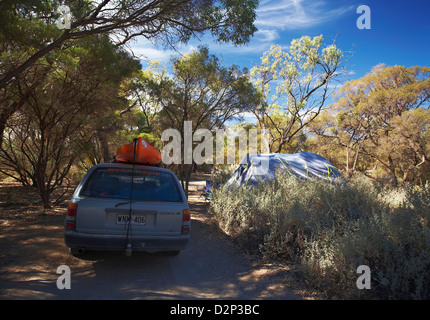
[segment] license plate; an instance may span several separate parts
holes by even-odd
[[[131,215],[131,224],[134,225],[145,225],[146,221],[145,216],[143,215]],[[130,220],[129,221],[130,217],[129,215],[117,215],[117,219],[116,223],[119,224],[127,224]]]

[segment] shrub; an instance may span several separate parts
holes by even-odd
[[[344,184],[331,183],[317,180],[303,181],[280,174],[277,180],[256,186],[231,189],[225,186],[216,190],[212,199],[210,211],[216,218],[221,228],[235,239],[246,251],[260,254],[265,258],[280,258],[290,262],[299,263],[302,274],[308,284],[342,298],[397,299],[428,299],[430,278],[430,234],[429,229],[430,207],[430,192],[428,186],[424,188],[405,187],[401,189],[390,190],[371,183],[361,176]],[[359,275],[355,272],[360,265],[370,266],[372,283],[371,290],[359,290],[355,284]]]

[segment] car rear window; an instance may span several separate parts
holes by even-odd
[[[182,202],[183,200],[179,187],[172,174],[167,172],[163,172],[147,169],[134,169],[132,200],[145,201]],[[130,198],[133,169],[129,168],[122,168],[113,167],[109,168],[97,168],[88,179],[80,192],[80,196],[88,197],[109,198],[129,200]]]

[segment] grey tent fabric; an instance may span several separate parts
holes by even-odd
[[[338,178],[342,179],[342,176],[338,169],[331,164],[327,159],[317,154],[310,152],[301,152],[294,154],[281,154],[277,153],[263,154],[247,154],[242,160],[240,165],[226,183],[226,185],[233,185],[237,186],[250,185],[255,185],[262,180],[269,181],[274,179],[276,171],[280,169],[286,171],[290,174],[302,179],[318,178],[332,181]]]

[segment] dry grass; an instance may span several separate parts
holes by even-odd
[[[224,231],[235,239],[247,251],[260,254],[264,259],[280,259],[290,264],[295,262],[299,267],[298,272],[304,284],[325,293],[328,297],[375,299],[430,299],[430,188],[419,188],[405,187],[401,189],[393,190],[374,185],[362,177],[340,186],[320,181],[300,181],[281,176],[278,181],[253,187],[234,189],[221,188],[215,192],[210,209]],[[372,273],[372,290],[359,290],[356,285],[357,269],[361,265],[368,265]]]
[[[57,206],[49,209],[44,209],[41,201],[36,189],[29,186],[23,186],[19,183],[15,182],[1,181],[0,184],[0,225],[4,225],[7,226],[13,224],[14,221],[35,221],[40,217],[46,215],[64,215],[68,204],[67,199],[70,199],[71,195],[73,192],[73,188],[68,190],[68,193],[63,202]],[[60,189],[56,192],[61,193],[64,191]]]

